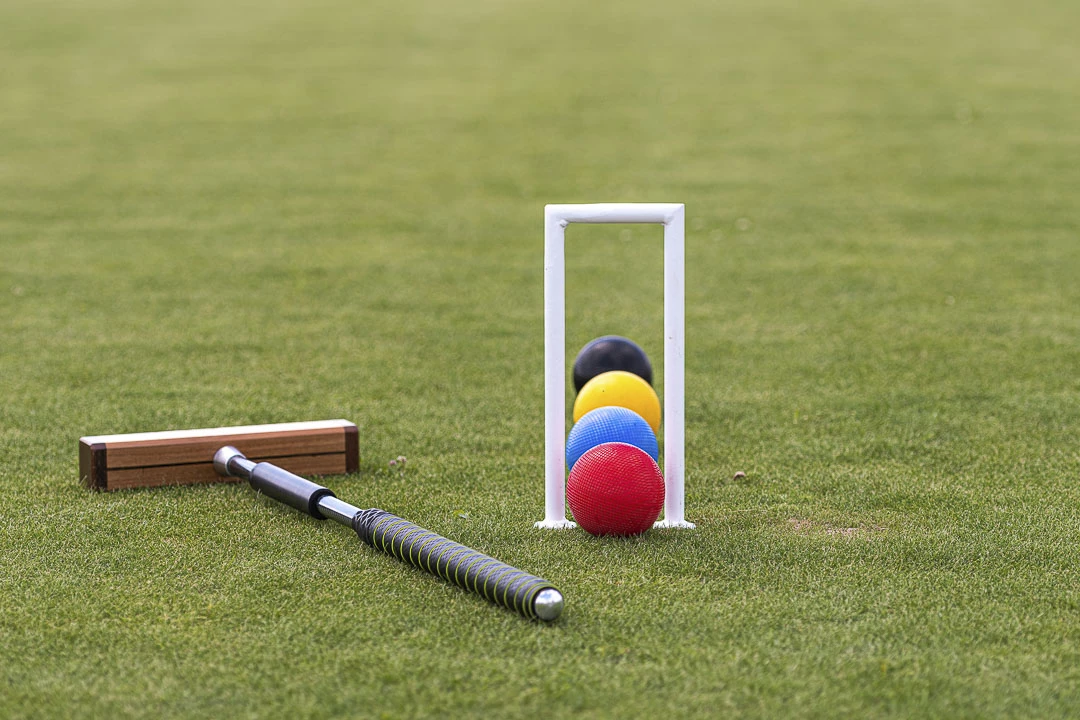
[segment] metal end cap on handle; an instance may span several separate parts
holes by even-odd
[[[558,618],[562,611],[564,606],[564,599],[562,593],[553,588],[546,588],[537,595],[534,601],[534,611],[537,617],[542,621],[549,622]]]

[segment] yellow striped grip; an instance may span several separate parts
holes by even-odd
[[[536,620],[535,599],[542,590],[554,587],[550,582],[517,569],[482,553],[443,537],[383,510],[369,509],[357,513],[353,520],[353,528],[364,542],[373,547],[505,607]]]

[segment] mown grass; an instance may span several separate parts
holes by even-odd
[[[0,5],[0,676],[0,715],[11,717],[236,716],[797,716],[1071,716],[1080,704],[1080,564],[1076,552],[1080,465],[1080,130],[1080,13],[1073,2],[878,2],[312,3],[16,2]],[[699,529],[618,541],[532,529],[542,510],[542,204],[603,200],[687,203],[688,515]],[[313,419],[347,417],[361,425],[362,473],[328,481],[344,499],[385,508],[556,581],[568,596],[566,616],[551,628],[531,624],[360,546],[355,538],[227,485],[94,495],[76,484],[76,438],[86,434]],[[596,334],[624,333],[663,357],[659,229],[575,226],[568,235],[568,356]],[[404,473],[386,463],[406,454]]]

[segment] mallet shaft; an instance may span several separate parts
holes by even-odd
[[[220,474],[247,479],[253,488],[316,519],[330,519],[353,528],[364,542],[372,547],[528,617],[548,621],[556,620],[563,607],[563,596],[550,582],[517,569],[482,553],[447,539],[381,509],[362,510],[336,498],[332,491],[266,462],[254,463],[232,446],[219,448],[214,457],[214,466]]]

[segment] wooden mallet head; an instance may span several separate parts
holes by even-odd
[[[84,437],[79,440],[80,478],[87,487],[107,491],[131,488],[223,482],[238,482],[240,478],[222,476],[213,468],[214,453],[223,446],[233,446],[255,462],[271,462],[297,475],[325,475],[357,472],[359,468],[359,446],[357,425],[345,420],[335,420]]]

